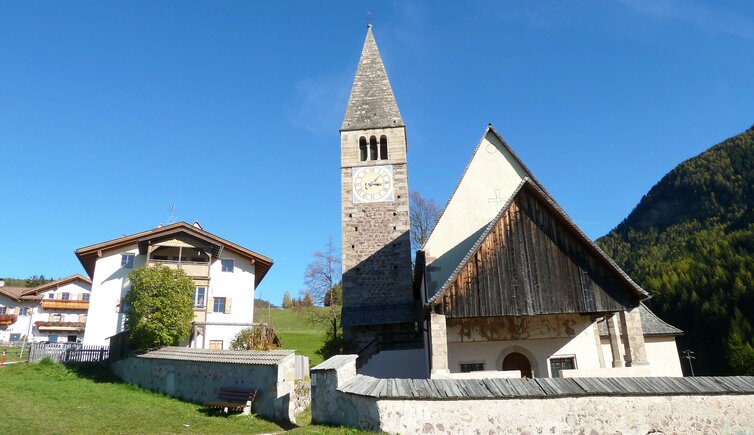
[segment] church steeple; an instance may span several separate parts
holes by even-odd
[[[405,126],[401,116],[386,72],[370,24],[368,28],[357,71],[354,80],[348,104],[341,131],[354,130],[362,130],[380,128],[401,127]]]

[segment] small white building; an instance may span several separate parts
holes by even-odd
[[[271,259],[205,231],[198,223],[181,222],[77,249],[76,254],[87,273],[92,279],[92,291],[84,341],[84,345],[106,345],[110,337],[123,331],[125,317],[128,307],[124,306],[123,301],[130,288],[128,275],[134,268],[159,264],[184,270],[193,280],[195,285],[194,304],[194,322],[191,337],[180,345],[194,348],[227,349],[234,336],[241,330],[252,325],[254,296],[255,289],[272,265]]]

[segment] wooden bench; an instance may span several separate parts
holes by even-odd
[[[229,410],[242,411],[245,416],[251,413],[251,406],[256,394],[257,390],[226,388],[220,388],[217,395],[218,401],[208,402],[203,403],[204,407],[215,408],[223,408],[225,413],[229,411]]]

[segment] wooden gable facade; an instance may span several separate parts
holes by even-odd
[[[584,235],[547,195],[529,180],[525,179],[499,214],[492,222],[448,281],[429,302],[436,311],[450,318],[509,316],[568,313],[606,313],[634,308],[648,295],[632,281]]]

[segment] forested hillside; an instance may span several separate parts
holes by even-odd
[[[618,264],[653,296],[648,304],[661,318],[686,331],[679,347],[694,351],[697,359],[693,361],[696,374],[754,374],[754,230],[754,127],[713,147],[701,154],[680,164],[657,183],[620,225],[597,242]]]

